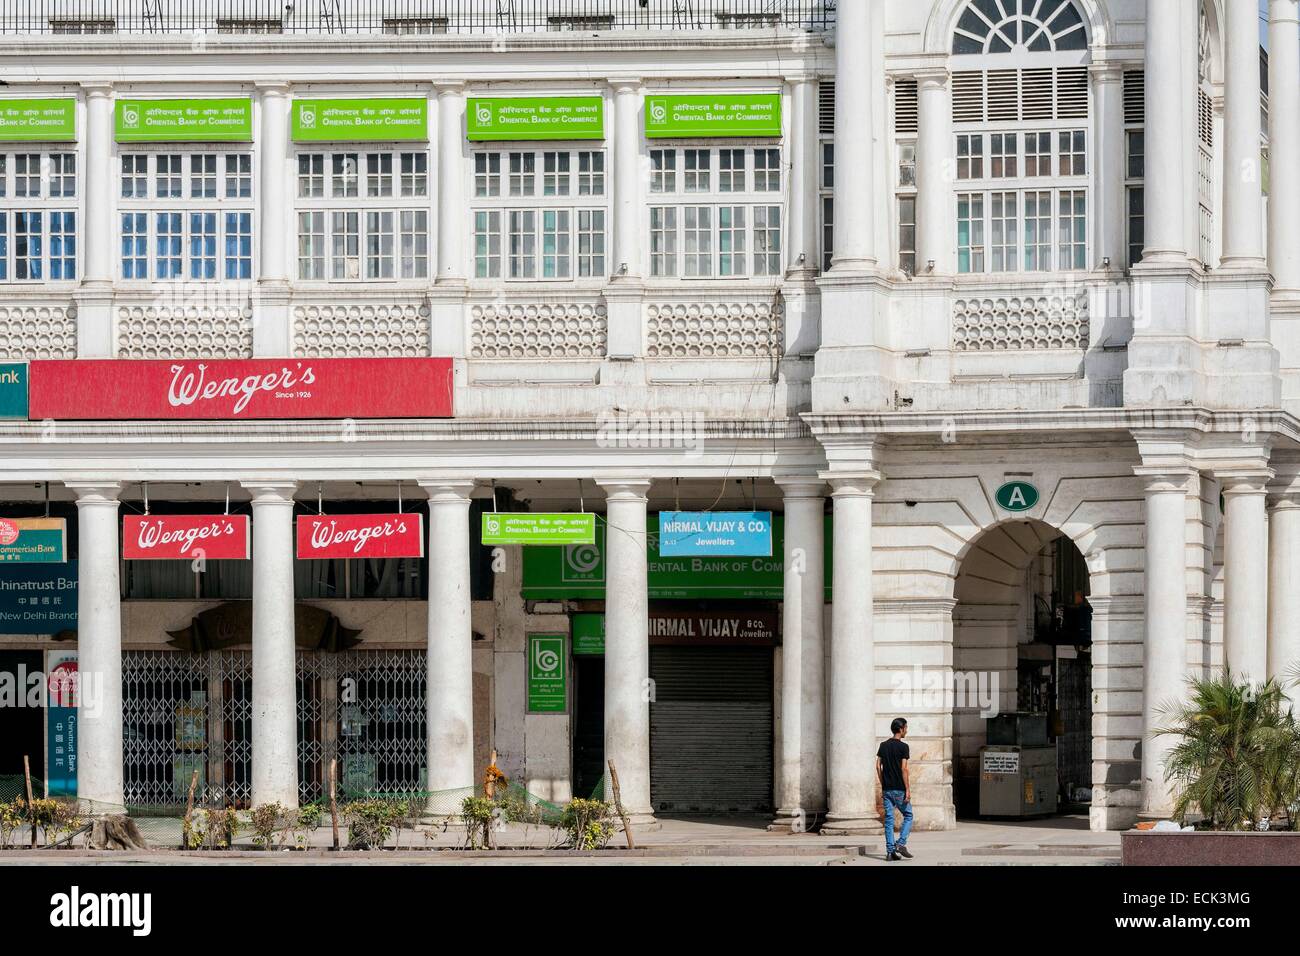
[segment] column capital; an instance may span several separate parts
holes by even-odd
[[[608,85],[618,93],[633,93],[637,92],[641,89],[643,82],[642,77],[626,75],[628,76],[618,76],[607,78]]]
[[[947,86],[952,72],[946,67],[929,66],[916,71],[912,75],[918,85],[918,92],[922,89],[941,89]]]
[[[435,80],[430,84],[438,97],[456,94],[457,95],[465,93],[466,83],[462,80]]]
[[[75,494],[78,507],[89,505],[103,505],[117,507],[123,483],[119,481],[74,480],[64,482],[64,486]]]
[[[112,98],[114,91],[113,83],[107,81],[90,81],[80,83],[81,89],[85,92],[87,99],[93,99]]]
[[[474,479],[454,478],[431,478],[429,479],[417,479],[417,485],[426,490],[430,504],[435,502],[458,501],[463,500],[467,502],[471,499],[476,483]]]
[[[254,83],[255,89],[263,96],[288,96],[291,92],[291,84],[284,81],[259,81]]]
[[[1224,496],[1256,494],[1262,495],[1266,493],[1268,483],[1273,479],[1274,473],[1271,469],[1253,470],[1225,470],[1213,472],[1214,477],[1221,483]]]
[[[299,482],[274,479],[256,480],[240,481],[240,486],[251,493],[251,502],[253,506],[283,504],[293,505],[294,496],[299,486]]]
[[[1134,468],[1134,474],[1144,479],[1144,491],[1149,494],[1156,493],[1188,493],[1188,483],[1200,474],[1196,469],[1189,467],[1176,467],[1154,466],[1138,466]]]
[[[772,479],[781,489],[784,498],[824,498],[827,494],[827,482],[819,475],[777,475]]]
[[[607,501],[646,501],[652,484],[651,479],[637,478],[595,478],[595,484],[599,487],[604,489]]]
[[[874,497],[874,490],[876,485],[883,480],[883,475],[876,471],[867,471],[852,474],[829,472],[822,472],[821,476],[831,485],[831,497],[836,498],[865,497]]]
[[[1121,83],[1125,69],[1125,64],[1115,61],[1102,61],[1093,63],[1088,66],[1089,76],[1094,83]]]

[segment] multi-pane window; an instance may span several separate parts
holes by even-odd
[[[783,269],[783,207],[778,201],[782,190],[780,149],[773,147],[740,147],[732,145],[717,148],[685,147],[651,149],[650,276],[658,278],[684,278],[781,276]]]
[[[254,202],[252,156],[246,152],[131,151],[121,155],[119,219],[119,263],[121,278],[135,280],[251,280],[253,276],[253,212]]]
[[[897,140],[897,180],[895,184],[897,191],[896,202],[898,231],[897,236],[898,268],[907,275],[915,275],[917,267],[916,254],[916,205],[917,201],[916,178],[916,141],[910,140]]]
[[[1142,260],[1145,241],[1144,197],[1145,152],[1144,133],[1143,129],[1129,129],[1126,133],[1126,185],[1127,263],[1130,267]]]
[[[956,134],[958,272],[965,273],[994,273],[1081,270],[1088,268],[1088,131],[1069,128],[1050,130],[1019,130]]]
[[[77,276],[78,240],[78,170],[76,154],[71,152],[23,152],[0,153],[0,281],[74,280]]]
[[[474,153],[474,197],[471,212],[473,235],[473,274],[476,279],[533,280],[563,280],[575,278],[604,278],[610,273],[606,249],[607,208],[605,155],[604,150],[551,148],[527,150],[481,151]]]
[[[822,255],[821,271],[827,271],[831,268],[834,252],[834,142],[828,138],[821,140],[820,184],[819,197],[822,241],[821,245]]]
[[[311,281],[404,280],[428,278],[430,265],[429,158],[426,150],[369,150],[362,151],[304,152],[297,153],[297,254],[299,279]]]

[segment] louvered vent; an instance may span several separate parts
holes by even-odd
[[[1202,90],[1198,92],[1198,131],[1201,142],[1208,148],[1213,148],[1214,144],[1213,113],[1212,99]]]
[[[916,133],[918,129],[918,85],[916,79],[900,78],[895,81],[894,116],[894,131],[899,134]]]
[[[819,84],[819,129],[821,134],[828,135],[834,133],[835,105],[835,81],[823,79]]]
[[[993,123],[1061,119],[1086,119],[1089,114],[1089,80],[1086,66],[1013,70],[954,72],[952,78],[954,123]]]
[[[1124,71],[1123,80],[1124,118],[1126,124],[1142,125],[1145,121],[1145,103],[1144,72],[1140,70]]]

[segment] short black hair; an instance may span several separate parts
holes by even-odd
[[[906,719],[900,717],[894,719],[891,724],[891,733],[897,735],[907,724]]]

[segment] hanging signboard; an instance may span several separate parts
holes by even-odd
[[[452,362],[446,358],[342,358],[336,359],[146,360],[126,362],[114,359],[37,360],[29,363],[31,420],[252,419],[442,418],[452,415]]]
[[[77,560],[71,560],[63,564],[0,564],[0,634],[56,634],[62,631],[77,628]]]
[[[166,560],[202,558],[206,560],[249,559],[250,525],[248,515],[128,515],[123,518],[122,557],[129,560]]]
[[[159,142],[252,142],[252,101],[246,97],[212,99],[121,99],[115,103],[115,140],[120,143]]]
[[[734,611],[666,611],[650,610],[648,617],[648,638],[651,645],[775,646],[777,642],[776,616],[772,611],[747,609]],[[597,613],[576,613],[570,619],[573,654],[577,656],[599,656],[605,653],[605,615]]]
[[[659,554],[658,517],[652,514],[648,519],[648,583],[650,599],[752,599],[779,600],[783,598],[782,516],[775,516],[773,522],[773,553],[771,557],[667,557]],[[525,547],[523,554],[523,595],[527,600],[601,599],[605,597],[604,545],[606,530],[603,522],[597,525],[595,544],[555,548]],[[823,548],[825,572],[825,594],[829,601],[832,578],[832,537],[829,515],[826,520]]]
[[[0,563],[12,562],[21,563],[62,563],[66,561],[66,519],[57,517],[37,517],[33,518],[0,518]]]
[[[481,541],[482,545],[578,545],[595,543],[595,513],[510,513],[486,512],[482,514]]]
[[[424,556],[423,516],[418,513],[392,514],[301,515],[297,519],[297,558],[302,559],[392,558]]]
[[[690,512],[668,511],[659,513],[659,554],[664,557],[701,556],[770,557],[772,553],[772,516],[770,512]]]
[[[45,671],[47,688],[46,711],[47,755],[46,759],[48,796],[75,796],[77,792],[77,723],[78,656],[76,650],[50,650],[45,652]]]
[[[0,363],[0,419],[13,419],[26,420],[29,414],[28,401],[28,386],[27,363],[19,362],[17,363]]]
[[[529,634],[528,639],[528,668],[527,713],[563,713],[567,706],[567,664],[565,650],[565,636],[561,634]]]
[[[570,619],[570,625],[572,652],[576,656],[598,656],[604,654],[605,644],[605,614],[595,613],[574,613]]]
[[[295,100],[292,109],[292,138],[297,142],[427,141],[428,137],[427,100],[423,98],[368,98],[332,99]]]
[[[778,137],[782,135],[781,95],[777,93],[731,93],[721,92],[706,94],[648,94],[645,101],[645,133],[647,138]]]
[[[511,97],[469,98],[467,105],[467,140],[474,141],[600,140],[604,138],[603,121],[603,99],[599,96],[562,96],[558,97]]]
[[[76,142],[76,100],[70,97],[58,98],[29,98],[0,100],[0,142]]]

